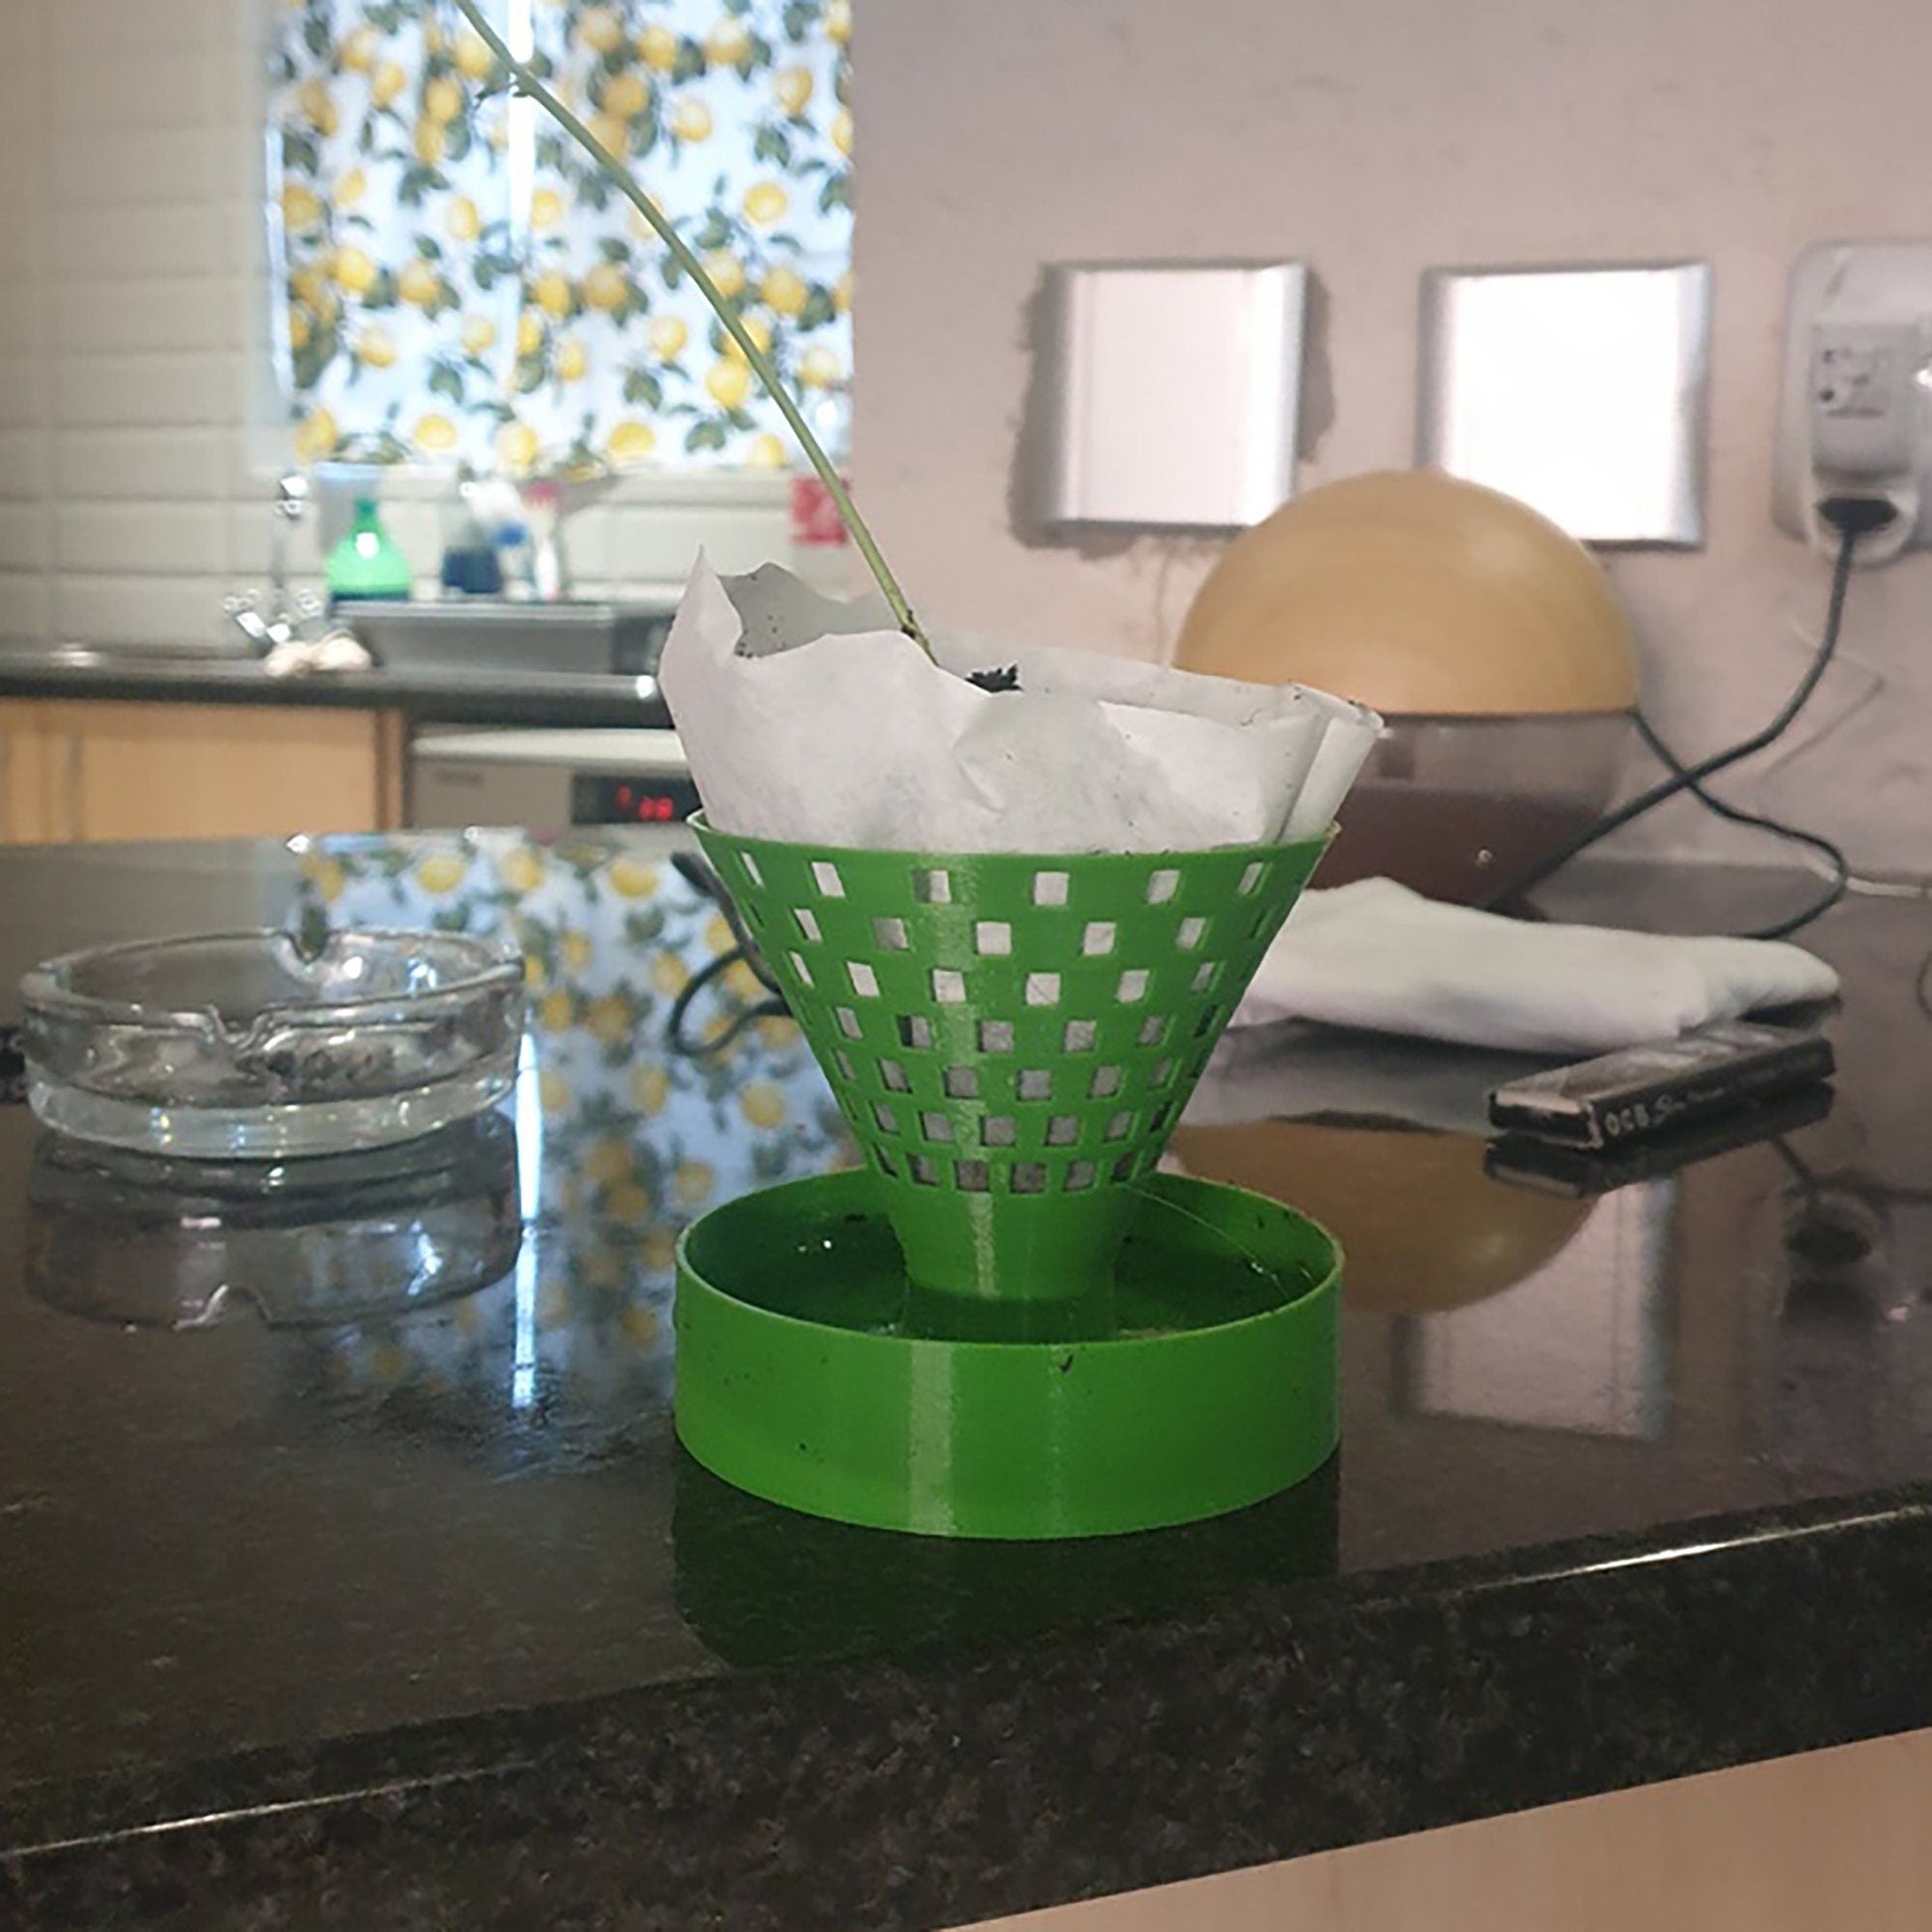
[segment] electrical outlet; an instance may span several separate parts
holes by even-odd
[[[1911,473],[1916,447],[1920,392],[1917,377],[1923,356],[1916,323],[1870,324],[1824,321],[1813,325],[1810,422],[1812,466],[1835,480],[1868,480],[1882,483]]]
[[[1838,535],[1820,524],[1815,504],[1834,492],[1872,493],[1893,502],[1900,514],[1890,528],[1859,545],[1860,563],[1880,563],[1910,546],[1932,542],[1932,520],[1924,513],[1932,468],[1932,242],[1867,244],[1822,244],[1807,251],[1793,267],[1788,293],[1783,379],[1774,474],[1774,517],[1779,527],[1831,553]]]

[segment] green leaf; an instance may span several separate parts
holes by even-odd
[[[547,373],[547,357],[542,349],[526,355],[520,354],[516,360],[513,380],[517,393],[531,393],[542,385]]]
[[[497,278],[498,271],[494,260],[487,256],[478,256],[472,266],[473,278],[479,291],[486,292],[492,288]]]
[[[432,370],[427,386],[431,394],[444,396],[460,407],[465,401],[466,389],[461,370],[447,362],[439,361]]]
[[[627,403],[644,405],[654,410],[660,407],[663,399],[661,381],[654,372],[640,365],[633,365],[625,371],[621,391],[623,400]]]
[[[675,290],[680,286],[685,272],[677,258],[667,253],[659,266],[659,275],[666,290]]]
[[[285,171],[313,175],[319,171],[320,159],[317,143],[311,135],[293,128],[285,128],[282,137],[282,163]]]
[[[462,162],[471,152],[474,138],[471,124],[467,118],[458,118],[449,124],[447,131],[447,151],[449,159],[456,162]]]
[[[416,251],[422,257],[429,260],[440,261],[442,257],[442,250],[439,243],[431,236],[419,233],[415,238]]]
[[[807,31],[817,22],[818,10],[809,0],[790,0],[784,9],[782,19],[784,31],[789,41],[796,44],[802,41]]]
[[[770,161],[788,167],[791,157],[790,143],[780,128],[766,123],[759,128],[754,145],[754,157],[759,161]]]
[[[684,446],[687,453],[695,453],[704,450],[721,451],[726,447],[728,435],[725,423],[715,420],[705,420],[697,423],[687,432]]]
[[[327,942],[330,928],[326,909],[320,904],[309,902],[302,907],[299,920],[300,948],[304,959],[318,956]]]
[[[600,251],[607,260],[620,264],[627,264],[631,258],[631,251],[628,242],[621,237],[607,235],[600,238],[599,245]]]
[[[543,132],[538,134],[535,144],[535,160],[537,168],[559,173],[563,169],[565,158],[565,143],[563,135],[553,132]]]
[[[728,245],[734,237],[732,225],[721,210],[713,207],[690,245],[701,251],[714,250]]]
[[[379,269],[370,289],[361,297],[362,307],[372,309],[386,309],[396,307],[397,301],[395,277],[390,269],[384,267]]]
[[[837,312],[830,292],[821,286],[814,285],[796,322],[796,329],[802,333],[822,327],[833,320]]]
[[[608,178],[600,171],[591,174],[579,183],[577,190],[578,203],[595,210],[602,210],[608,206],[614,190]]]
[[[706,60],[701,44],[688,36],[680,41],[670,75],[671,81],[676,84],[701,76],[706,69]]]
[[[510,405],[495,397],[485,397],[467,405],[467,414],[485,416],[499,422],[513,421],[516,413]]]
[[[374,119],[365,117],[358,130],[356,144],[357,152],[366,157],[372,153],[376,137],[376,123]]]
[[[295,351],[292,357],[291,372],[297,392],[312,390],[335,355],[339,345],[334,333],[316,332],[303,347]]]
[[[331,51],[331,34],[328,20],[320,14],[311,13],[303,24],[303,40],[310,53],[320,59]]]
[[[848,174],[840,174],[828,178],[818,197],[818,207],[821,212],[828,212],[834,208],[847,208],[851,206]]]

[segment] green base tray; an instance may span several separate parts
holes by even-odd
[[[1025,1540],[1108,1535],[1190,1522],[1248,1506],[1303,1480],[1330,1455],[1337,1438],[1337,1246],[1316,1224],[1272,1200],[1216,1183],[1164,1175],[1149,1178],[1106,1297],[1003,1315],[910,1292],[876,1175],[854,1172],[788,1183],[731,1201],[691,1226],[678,1247],[676,1428],[697,1461],[745,1491],[816,1516],[920,1535]],[[998,1317],[1033,1324],[1014,1338],[988,1338],[985,1323]]]

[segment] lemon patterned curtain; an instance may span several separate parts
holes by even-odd
[[[272,236],[276,257],[275,350],[300,458],[453,462],[518,475],[599,467],[781,467],[793,457],[779,417],[702,300],[637,213],[534,103],[510,98],[483,41],[440,0],[303,0],[278,19],[271,62]],[[802,398],[820,437],[839,451],[851,362],[849,0],[491,0],[499,26],[670,216]]]

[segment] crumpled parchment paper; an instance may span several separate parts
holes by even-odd
[[[1373,712],[1305,687],[1252,685],[1077,650],[936,633],[937,665],[893,623],[877,595],[842,603],[824,598],[776,565],[723,579],[700,557],[687,586],[658,672],[710,823],[736,834],[858,849],[1049,853],[1183,851],[1311,835],[1327,827],[1381,726]],[[982,691],[964,673],[1014,667],[1018,691]]]

